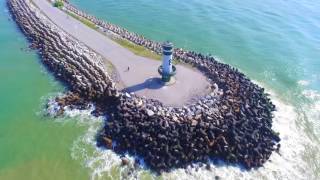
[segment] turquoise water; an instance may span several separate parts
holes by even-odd
[[[236,167],[215,167],[211,172],[204,170],[179,170],[163,175],[164,179],[208,179],[217,175],[225,179],[320,179],[320,173],[320,26],[320,3],[314,0],[279,1],[274,0],[264,1],[259,0],[253,1],[246,0],[242,1],[231,0],[215,1],[205,0],[199,1],[193,0],[185,1],[169,0],[165,1],[147,0],[101,0],[97,1],[71,0],[75,5],[89,13],[157,41],[172,40],[176,46],[211,54],[223,62],[228,63],[238,68],[256,82],[265,87],[272,96],[272,100],[277,106],[274,122],[274,130],[279,131],[282,139],[281,155],[274,153],[264,168],[244,173]],[[13,22],[7,20],[8,14],[5,10],[4,2],[1,2],[0,23],[0,124],[0,179],[21,179],[26,174],[31,174],[23,179],[46,179],[55,173],[57,179],[119,179],[126,170],[119,167],[119,158],[111,152],[94,149],[94,145],[91,139],[99,125],[97,120],[90,121],[76,116],[63,119],[67,123],[61,123],[41,115],[43,103],[54,92],[62,92],[62,89],[43,68],[34,52],[24,52],[19,49],[27,47],[27,42],[21,33],[17,31]],[[133,177],[150,177],[148,172],[138,171]],[[51,168],[56,168],[53,174]]]
[[[24,179],[28,180],[81,179],[88,179],[89,175],[86,169],[81,166],[81,162],[72,158],[70,154],[72,145],[75,139],[85,132],[86,127],[77,125],[76,121],[72,121],[72,118],[65,118],[65,123],[61,123],[57,120],[43,115],[44,104],[52,93],[62,92],[63,88],[48,74],[41,64],[35,52],[20,50],[28,48],[28,43],[13,21],[9,19],[9,14],[5,5],[5,1],[1,0],[0,3],[0,180],[15,180]]]
[[[320,90],[319,76],[320,58],[319,44],[320,38],[319,29],[320,5],[311,1],[280,1],[273,0],[266,2],[260,0],[256,1],[218,1],[204,0],[200,2],[195,0],[187,1],[180,1],[172,0],[166,1],[144,0],[120,0],[116,1],[108,0],[91,1],[71,0],[82,9],[99,17],[155,40],[161,41],[171,40],[179,47],[209,53],[221,58],[224,62],[229,63],[243,70],[246,74],[275,88],[281,93],[287,92],[297,88],[299,80],[310,80],[310,87]]]

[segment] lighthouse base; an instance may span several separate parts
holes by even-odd
[[[166,83],[175,82],[174,76],[176,75],[176,67],[174,66],[172,66],[172,72],[168,74],[163,72],[163,67],[161,66],[159,66],[158,71],[159,73],[162,77],[162,81]]]
[[[177,79],[173,76],[168,79],[170,80],[166,79],[164,81],[162,77],[162,82],[163,86],[170,86],[175,84],[176,80]]]

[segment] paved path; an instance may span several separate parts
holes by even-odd
[[[62,29],[94,50],[103,56],[113,64],[117,71],[123,84],[126,88],[126,90],[134,92],[139,95],[160,100],[161,101],[166,104],[175,105],[180,105],[187,102],[194,94],[202,95],[207,92],[207,87],[209,84],[206,79],[201,73],[190,68],[179,65],[177,67],[176,83],[171,86],[160,86],[158,80],[160,77],[157,71],[157,69],[162,62],[135,55],[127,49],[121,46],[104,35],[90,28],[58,9],[54,7],[46,0],[32,0],[42,11],[52,21]],[[131,68],[127,71],[128,66]]]

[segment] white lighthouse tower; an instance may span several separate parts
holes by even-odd
[[[163,60],[162,65],[163,69],[163,73],[168,74],[170,74],[172,71],[172,58],[173,48],[173,44],[169,42],[164,42],[162,46],[163,50]]]
[[[172,76],[174,76],[176,73],[176,67],[172,65],[172,59],[173,49],[173,45],[171,42],[167,41],[162,44],[163,52],[163,59],[162,64],[159,68],[158,70],[159,72],[162,76],[162,80],[165,82],[169,82]]]

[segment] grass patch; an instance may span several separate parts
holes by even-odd
[[[136,55],[152,59],[157,60],[162,60],[162,56],[142,46],[138,45],[135,44],[125,39],[111,37],[111,39],[123,47],[129,50],[135,54]],[[84,24],[91,28],[95,30],[98,30],[98,28],[94,23],[71,12],[67,11],[65,11],[67,14],[80,21]],[[177,62],[174,58],[173,60],[173,64],[175,65],[178,64],[178,60]]]
[[[115,68],[114,65],[110,62],[112,61],[107,60],[103,61],[106,62],[104,64],[107,72],[109,75],[113,74],[115,72]]]
[[[120,45],[126,48],[135,54],[139,56],[141,56],[157,60],[161,60],[162,56],[158,54],[154,52],[153,52],[142,46],[138,45],[135,44],[127,40],[118,38],[111,38]]]
[[[80,21],[84,24],[91,28],[95,30],[99,29],[98,28],[95,24],[88,20],[78,16],[78,15],[75,14],[67,11],[65,11],[67,14]]]
[[[61,0],[56,0],[53,5],[55,6],[53,7],[61,8],[65,5],[64,4]]]
[[[131,51],[132,52],[136,55],[153,59],[157,60],[162,61],[162,55],[160,55],[142,46],[138,45],[135,44],[125,39],[117,38],[112,38],[112,40],[113,40],[123,47]],[[175,65],[179,64],[181,62],[177,61],[179,60],[173,59],[172,64]]]

